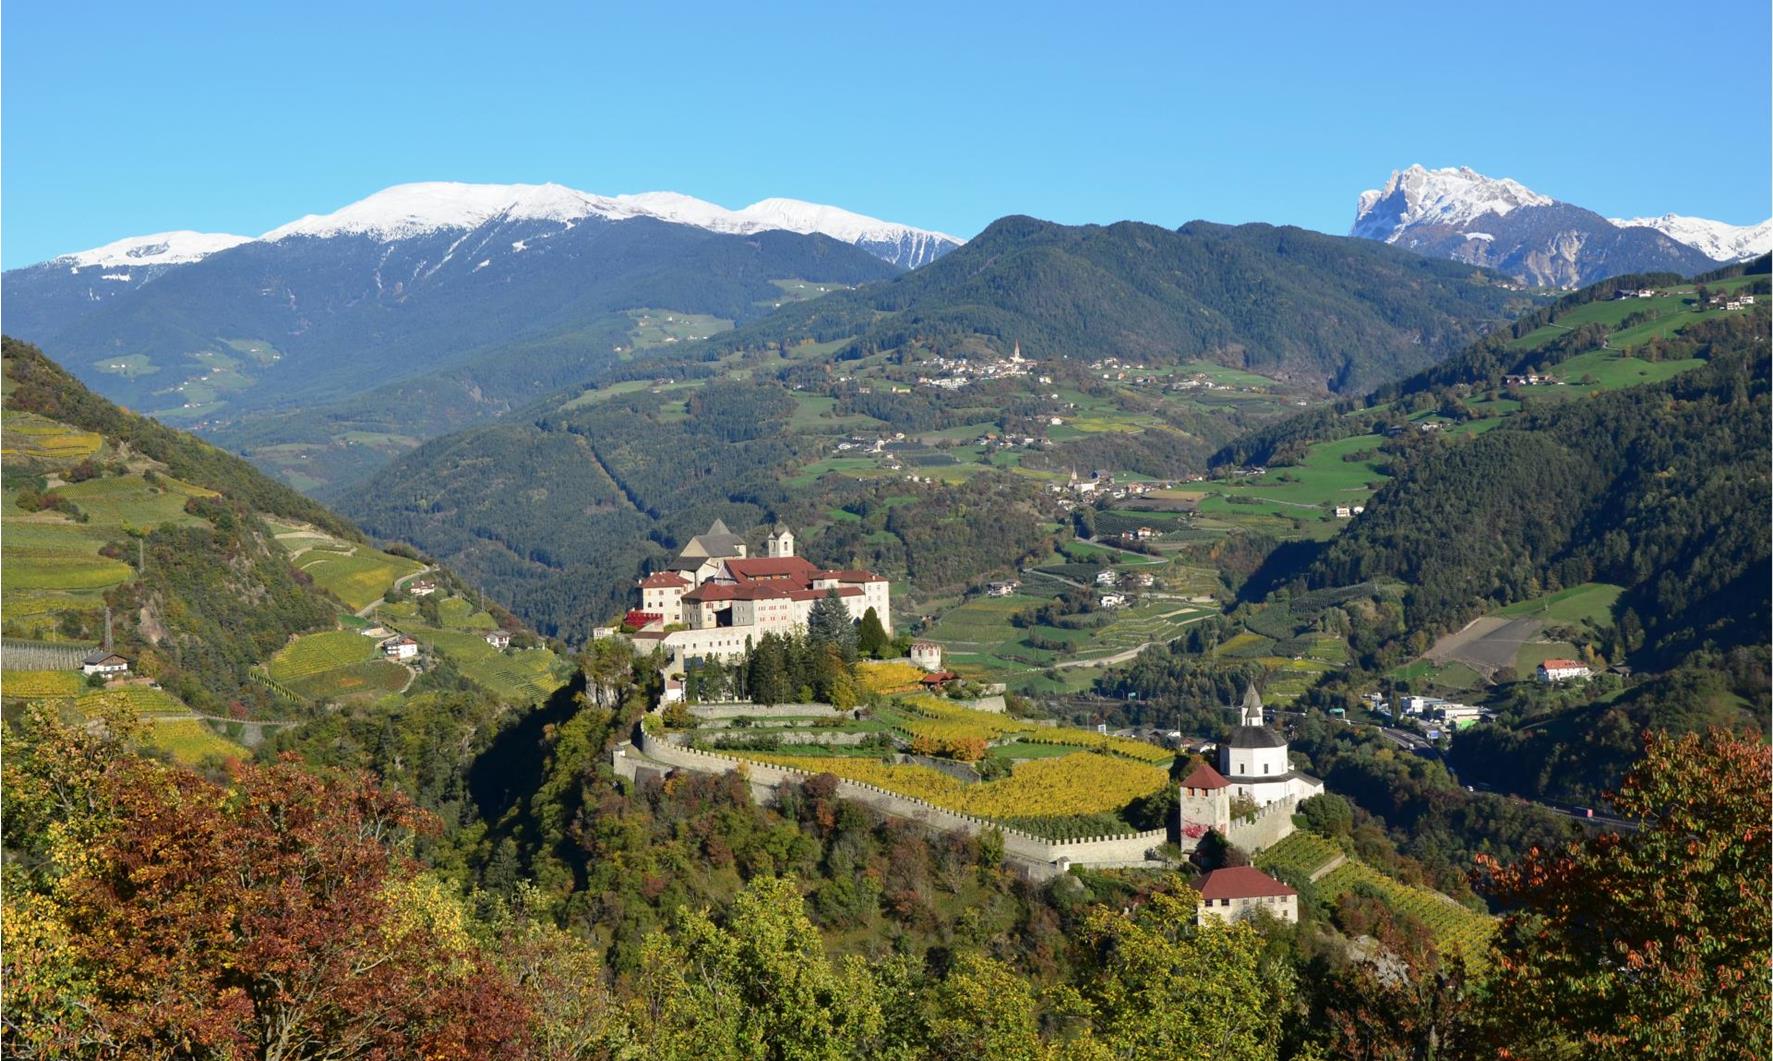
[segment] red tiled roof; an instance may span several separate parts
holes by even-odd
[[[930,685],[938,685],[961,678],[958,674],[946,671],[941,671],[928,674],[919,679],[921,684]]]
[[[818,568],[802,557],[730,559],[724,562],[727,571],[740,581],[769,580],[794,580],[803,585],[809,585]]]
[[[840,598],[845,597],[859,596],[863,594],[862,590],[856,587],[847,585],[828,589],[794,589],[786,591],[788,596],[797,601],[819,600],[832,593],[836,593]]]
[[[674,572],[662,571],[653,573],[640,580],[639,585],[643,588],[661,588],[690,585],[689,581]]]
[[[1563,669],[1586,668],[1586,664],[1579,661],[1567,659],[1547,659],[1540,665],[1546,669]]]
[[[884,577],[869,571],[857,569],[820,570],[815,577],[823,579],[834,579],[841,582],[866,582],[887,581]]]
[[[1295,890],[1252,867],[1229,867],[1209,872],[1197,887],[1203,900],[1256,898],[1270,896],[1292,896],[1297,894]]]
[[[1183,788],[1211,789],[1230,787],[1227,779],[1209,764],[1202,762],[1180,783]]]
[[[659,613],[651,613],[638,610],[630,610],[624,617],[622,624],[637,628],[643,628],[663,619],[663,615]]]

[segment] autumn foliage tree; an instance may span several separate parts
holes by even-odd
[[[36,806],[24,820],[45,825],[35,872],[7,874],[6,1053],[11,1056],[322,1058],[389,1056],[457,1058],[512,1056],[526,1027],[522,998],[484,958],[458,902],[444,885],[421,873],[400,848],[415,831],[434,827],[405,800],[356,778],[325,779],[290,763],[238,766],[226,785],[150,760],[121,755],[95,775],[89,758],[76,763],[74,778],[49,757],[29,757],[7,775],[8,809],[48,793],[92,790],[90,817],[79,802]]]
[[[1765,1058],[1769,1052],[1769,937],[1773,932],[1769,888],[1769,748],[1762,741],[1716,731],[1706,735],[1646,734],[1644,756],[1610,800],[1622,816],[1641,823],[1636,831],[1600,834],[1553,851],[1534,851],[1511,866],[1480,858],[1487,890],[1510,908],[1496,937],[1488,1025],[1496,1056],[1614,1058],[1679,1055],[1712,1058]]]

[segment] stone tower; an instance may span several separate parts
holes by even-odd
[[[766,556],[773,558],[791,557],[795,555],[795,544],[794,537],[790,529],[782,522],[778,522],[774,527],[766,542]]]
[[[1180,845],[1184,851],[1192,850],[1209,830],[1217,830],[1223,835],[1229,831],[1231,783],[1210,765],[1202,762],[1179,784],[1179,833]]]

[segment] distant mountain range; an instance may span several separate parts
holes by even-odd
[[[1490,178],[1466,167],[1431,169],[1415,165],[1393,173],[1384,186],[1361,193],[1350,235],[1394,244],[1425,254],[1492,268],[1534,285],[1572,288],[1622,274],[1669,272],[1690,275],[1713,268],[1718,262],[1742,260],[1773,249],[1773,221],[1743,227],[1671,214],[1659,218],[1613,219],[1532,191],[1514,180]]]
[[[398,185],[327,215],[303,217],[256,238],[182,231],[128,239],[4,274],[7,331],[36,341],[105,396],[175,423],[213,430],[269,410],[302,409],[420,378],[436,393],[426,415],[441,426],[499,412],[645,343],[685,342],[768,312],[783,302],[886,277],[935,259],[961,243],[952,237],[809,203],[773,198],[736,212],[670,192],[603,198],[556,185],[430,184]],[[501,356],[520,343],[525,355],[513,362]],[[662,324],[642,336],[641,317]]]

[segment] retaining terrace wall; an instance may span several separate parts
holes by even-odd
[[[1036,878],[1062,874],[1069,865],[1121,865],[1146,862],[1148,852],[1167,842],[1167,830],[1160,829],[1126,835],[1052,841],[982,818],[960,813],[869,784],[838,778],[836,795],[867,805],[885,815],[916,821],[938,830],[976,835],[987,829],[996,829],[1003,835],[1006,855],[1026,867]],[[753,798],[762,803],[772,800],[777,787],[785,782],[802,783],[816,774],[794,768],[738,759],[682,746],[637,727],[634,744],[643,755],[660,763],[704,773],[724,773],[744,765]],[[635,764],[621,762],[622,750],[617,749],[617,774],[632,778]]]

